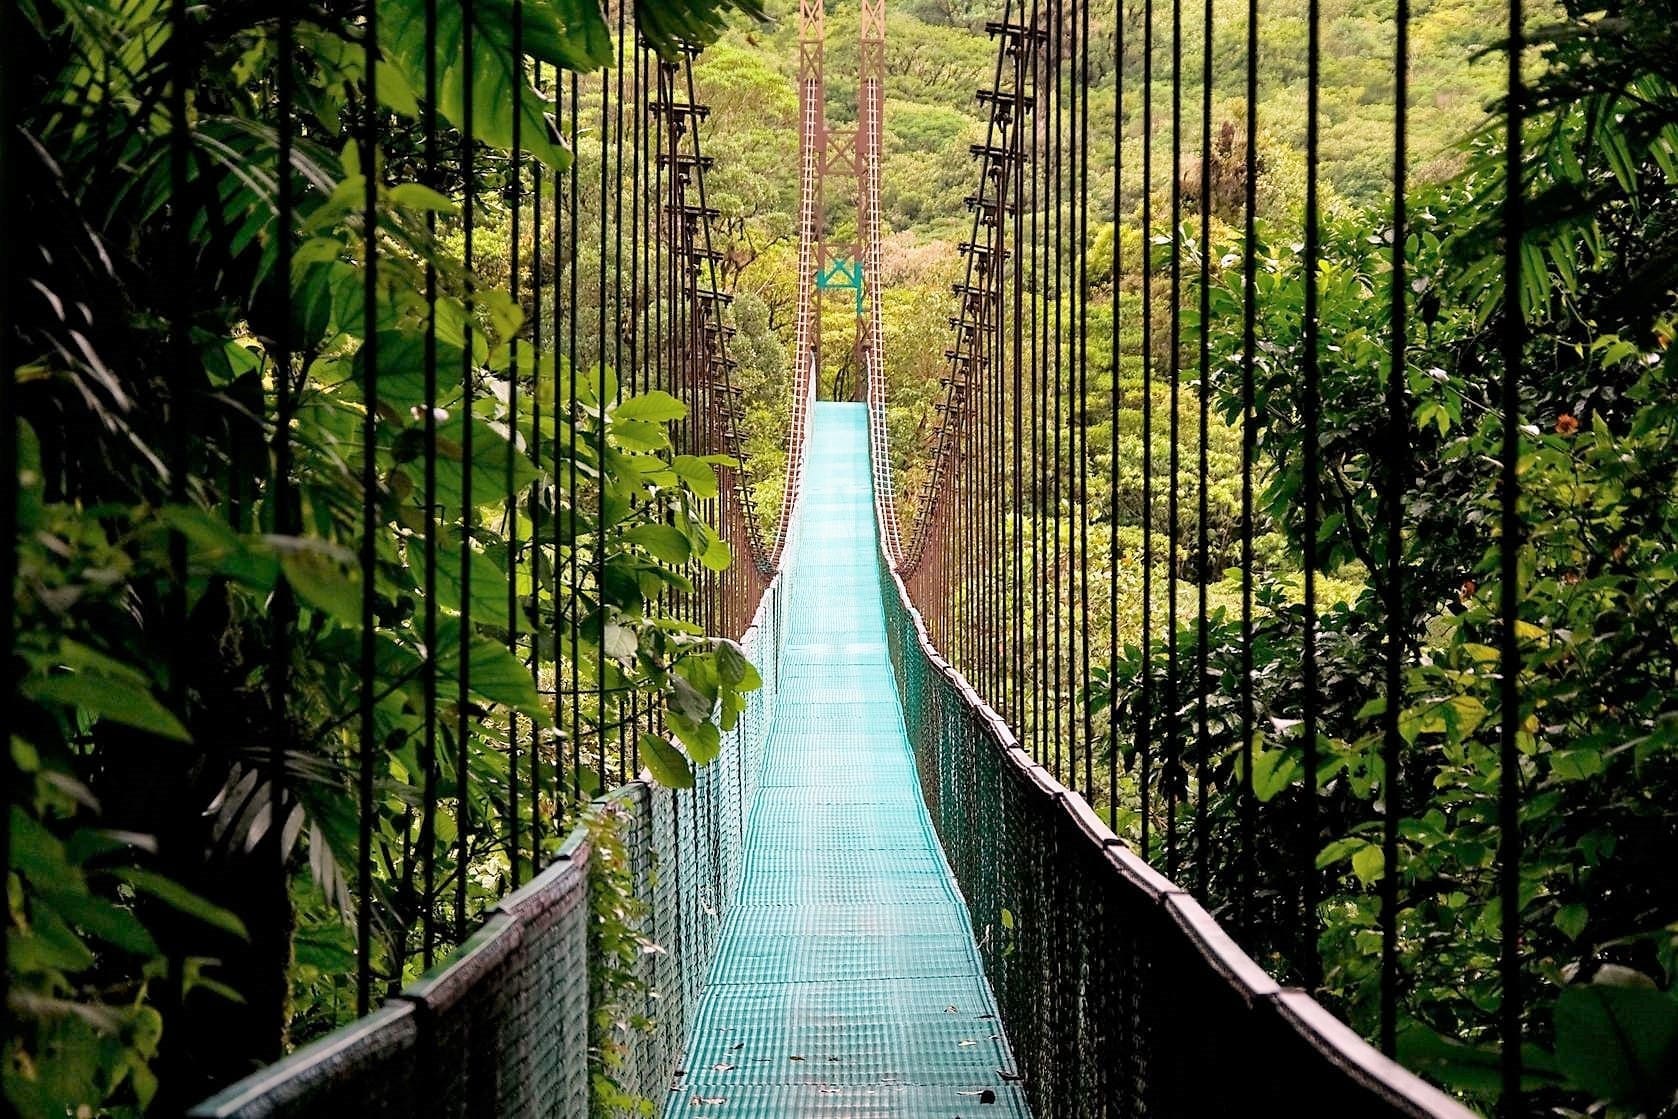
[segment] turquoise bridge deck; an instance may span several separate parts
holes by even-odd
[[[665,1110],[667,1119],[946,1119],[1029,1115],[972,934],[968,911],[939,845],[922,799],[887,652],[865,405],[821,403],[810,432],[797,527],[786,571],[791,604],[780,651],[781,691],[764,755],[760,787],[749,816],[740,889],[725,922],[680,1073]]]

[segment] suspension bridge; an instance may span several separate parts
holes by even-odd
[[[1397,928],[1385,917],[1373,932],[1384,986],[1376,1046],[1317,1003],[1315,797],[1262,806],[1254,792],[1252,665],[1237,690],[1238,763],[1209,756],[1207,647],[1179,646],[1188,552],[1206,556],[1207,393],[1185,392],[1182,274],[1196,259],[1173,250],[1170,358],[1147,357],[1145,410],[1157,375],[1170,384],[1169,478],[1156,477],[1153,411],[1142,436],[1146,510],[1169,489],[1168,586],[1157,588],[1152,520],[1143,541],[1145,656],[1163,598],[1170,663],[1137,696],[1139,777],[1121,777],[1117,703],[1093,704],[1094,666],[1117,662],[1117,624],[1089,621],[1117,604],[1118,526],[1092,535],[1092,464],[1120,471],[1116,341],[1109,401],[1091,392],[1091,209],[1117,211],[1092,169],[1091,50],[1089,8],[1061,0],[1008,1],[987,30],[995,46],[962,256],[924,479],[901,515],[883,335],[881,207],[886,30],[885,0],[860,0],[854,122],[830,122],[824,0],[799,0],[797,282],[782,496],[771,530],[760,519],[721,269],[695,46],[661,53],[629,4],[610,8],[616,54],[596,73],[529,74],[574,160],[549,171],[516,111],[503,202],[512,214],[510,305],[531,309],[499,370],[473,346],[487,296],[467,284],[457,322],[438,328],[447,282],[411,269],[428,346],[381,365],[377,346],[397,346],[374,278],[364,292],[363,445],[409,449],[362,456],[366,526],[395,484],[424,491],[402,546],[418,575],[422,748],[401,757],[426,783],[419,801],[380,808],[385,743],[399,730],[377,683],[375,548],[362,551],[364,670],[356,701],[360,862],[353,883],[361,1017],[192,1105],[190,1116],[588,1116],[604,1081],[670,1119],[1283,1115],[1466,1119],[1469,1110],[1392,1059]],[[628,585],[705,633],[736,639],[760,677],[709,752],[692,745],[691,781],[655,781],[676,718],[626,684],[636,654],[589,656],[558,638],[562,614],[606,649],[628,615],[602,536],[614,502],[603,476],[659,442],[628,403],[658,391],[683,402],[670,449],[734,563],[701,564],[705,532],[685,527],[662,577],[633,571]],[[470,712],[490,702],[473,656],[435,652],[494,606],[489,632],[542,706],[512,709],[491,728],[506,751],[490,802],[502,816],[440,834],[437,803],[490,778],[468,753]],[[235,766],[212,807],[220,827],[298,802],[284,756]],[[1248,381],[1242,416],[1243,560],[1252,568],[1255,140],[1246,151]],[[623,875],[631,945],[607,963],[629,977],[614,994],[600,986],[598,881]],[[1218,767],[1240,814],[1227,878],[1211,888],[1213,835],[1193,809]],[[854,309],[853,384],[823,396],[823,301]],[[1199,541],[1179,513],[1180,405],[1199,408]],[[469,268],[479,183],[468,68],[457,167]],[[508,865],[512,891],[468,914],[468,864],[494,856]],[[401,892],[373,888],[379,828],[404,840]],[[369,175],[362,232],[365,263],[395,256]],[[507,453],[479,470],[471,415],[493,405]],[[592,606],[539,618],[534,587],[564,577]],[[1213,203],[1172,175],[1170,230]],[[617,830],[553,834],[589,796]],[[516,464],[546,441],[582,456],[551,475]],[[1257,909],[1289,915],[1285,944],[1247,938]],[[1292,863],[1260,868],[1256,832],[1281,836]],[[297,201],[277,190],[285,275]],[[281,395],[274,438],[285,463],[295,401]],[[415,159],[433,182],[444,160],[434,128]],[[855,225],[836,218],[829,184],[849,182]],[[1111,404],[1110,449],[1092,445],[1091,415]],[[1181,148],[1184,75],[1173,67],[1174,144]],[[366,111],[364,167],[389,120]],[[427,49],[424,101],[437,101],[436,45]],[[1116,833],[1121,809],[1139,816],[1139,843]],[[461,382],[439,388],[439,339]],[[1316,736],[1307,699],[1305,773],[1314,772]],[[1250,656],[1254,606],[1248,583],[1240,619]],[[186,156],[172,166],[177,196],[190,194]],[[303,514],[282,496],[277,532]],[[487,501],[506,505],[500,529],[481,516]],[[381,47],[369,18],[366,75]]]

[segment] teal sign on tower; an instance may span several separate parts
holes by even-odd
[[[864,310],[864,282],[862,261],[850,258],[839,258],[823,269],[818,269],[816,280],[818,290],[854,289],[855,313],[860,317]]]

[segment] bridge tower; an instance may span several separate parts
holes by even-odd
[[[884,0],[862,0],[859,11],[858,120],[854,128],[832,128],[827,123],[824,66],[825,0],[800,0],[799,88],[801,194],[799,224],[799,287],[795,369],[815,383],[819,381],[822,349],[821,314],[825,293],[843,294],[854,309],[856,324],[853,352],[857,385],[835,384],[835,398],[850,397],[865,389],[870,353],[878,350],[878,197],[885,24]],[[833,237],[826,215],[826,180],[832,176],[851,180],[857,216],[857,239],[847,241]]]

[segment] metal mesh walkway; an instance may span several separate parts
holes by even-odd
[[[888,659],[872,497],[865,405],[817,404],[805,465],[797,534],[786,568],[791,598],[780,653],[781,691],[748,829],[740,890],[728,916],[689,1041],[688,1058],[666,1108],[667,1119],[745,1119],[1027,1116],[1028,1112],[971,932],[969,917],[923,804]]]

